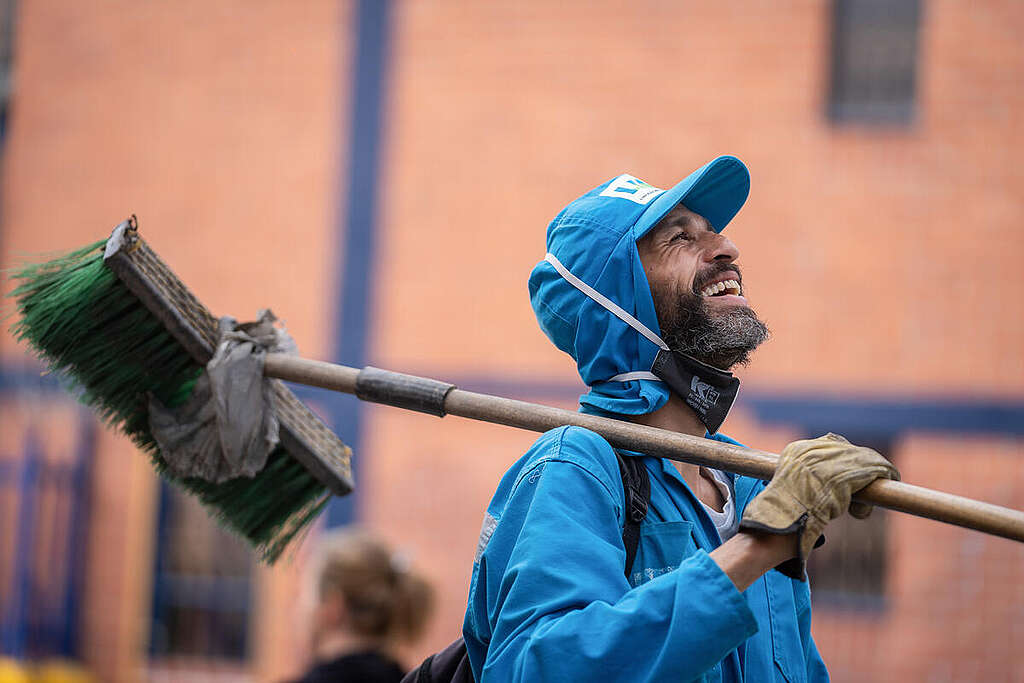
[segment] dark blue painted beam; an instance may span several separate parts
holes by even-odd
[[[742,390],[737,405],[751,412],[761,423],[793,426],[807,434],[832,430],[891,438],[910,431],[957,434],[982,434],[1024,437],[1024,398],[967,397],[961,396],[880,395],[769,391],[761,390]],[[453,382],[462,389],[532,401],[575,404],[584,386],[568,382],[506,378],[491,376],[445,376],[441,373],[419,372],[413,373]],[[0,366],[0,391],[34,390],[47,392],[60,391],[60,384],[52,375],[40,376],[37,368]],[[359,401],[349,397],[306,387],[294,386],[301,398],[314,400],[328,407],[339,433],[349,444],[354,441],[337,420],[341,400],[354,404],[348,417],[357,413]]]
[[[965,397],[934,397],[878,395],[855,395],[779,394],[763,392],[750,392],[740,400],[763,423],[796,425],[808,433],[824,433],[830,430],[884,436],[895,436],[906,431],[1024,436],[1024,400]]]
[[[332,357],[338,362],[355,367],[367,365],[367,347],[371,326],[372,295],[375,278],[378,189],[387,87],[391,5],[390,0],[359,0],[356,7],[355,50],[351,76],[349,129],[346,144],[348,154],[344,187],[340,191],[346,211],[340,218],[338,247],[341,278],[338,288]],[[347,524],[356,518],[358,510],[358,464],[362,441],[362,407],[355,397],[337,396],[329,400],[331,419],[335,430],[357,455],[353,463],[356,469],[357,485],[354,494],[332,501],[327,513],[328,526]]]
[[[752,412],[759,421],[766,424],[789,425],[809,434],[831,431],[873,435],[883,438],[891,438],[905,432],[933,432],[959,434],[986,434],[1024,437],[1024,398],[1005,399],[985,397],[940,396],[936,397],[888,395],[824,394],[809,392],[776,392],[761,390],[743,390],[736,405]],[[535,380],[521,380],[482,376],[440,376],[436,379],[452,382],[463,389],[525,400],[574,404],[585,387],[581,384]]]
[[[44,374],[40,366],[25,364],[0,364],[0,392],[39,392],[46,393],[65,392],[58,377],[52,374]]]

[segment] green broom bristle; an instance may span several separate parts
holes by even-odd
[[[188,397],[203,367],[194,361],[161,324],[103,263],[104,240],[50,261],[15,269],[12,277],[21,283],[11,294],[22,317],[11,329],[15,337],[28,343],[54,372],[61,373],[105,422],[129,435],[137,446],[149,455],[161,475],[199,498],[226,527],[247,539],[267,562],[273,563],[293,540],[318,515],[330,498],[326,488],[280,446],[272,452],[265,467],[253,478],[240,477],[218,484],[198,479],[176,477],[169,472],[148,427],[148,396],[150,392],[168,406],[181,405]]]

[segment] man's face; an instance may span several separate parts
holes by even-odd
[[[737,248],[728,238],[715,232],[705,218],[679,205],[671,211],[649,232],[636,243],[651,291],[663,339],[672,350],[682,352],[710,365],[723,369],[746,363],[750,353],[768,337],[768,329],[750,308],[743,292],[741,273],[735,263],[739,255]]]

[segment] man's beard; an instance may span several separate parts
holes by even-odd
[[[681,297],[659,305],[659,301],[670,297],[655,297],[656,309],[663,340],[671,350],[691,356],[704,363],[723,370],[748,363],[750,354],[771,335],[767,327],[750,308],[743,306],[729,306],[712,312],[702,296],[695,293],[687,293]]]

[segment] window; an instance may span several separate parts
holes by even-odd
[[[876,507],[866,520],[858,520],[847,514],[829,523],[825,531],[826,543],[812,553],[808,563],[808,574],[811,581],[812,597],[816,602],[843,607],[870,608],[882,606],[885,597],[888,563],[888,510]],[[854,434],[845,434],[852,443],[869,447],[891,459],[892,445],[890,441]]]
[[[63,395],[56,383],[38,383],[39,394],[33,397],[31,386],[20,386],[15,372],[5,378],[5,369],[0,366],[0,490],[0,655],[31,659],[72,658],[80,654],[80,613],[89,510],[96,423]],[[25,369],[25,378],[37,373]],[[15,374],[12,384],[5,380]]]
[[[205,510],[193,497],[162,481],[159,512],[151,653],[155,657],[192,657],[240,661],[247,657],[249,617],[251,606],[253,555],[244,542],[217,526]]]
[[[850,123],[904,125],[911,123],[914,118],[919,26],[922,0],[832,0],[832,19],[831,83],[828,104],[828,114],[831,121],[838,124]]]

